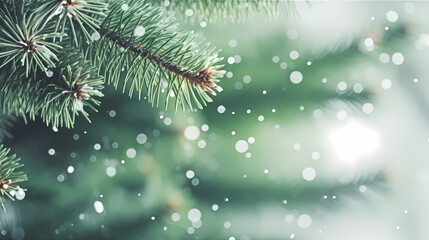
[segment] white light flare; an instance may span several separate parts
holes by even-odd
[[[367,155],[373,152],[378,148],[380,144],[380,140],[379,136],[377,132],[355,121],[351,121],[346,125],[335,130],[329,136],[333,147],[335,151],[342,160],[352,162],[356,161],[359,158],[364,155]]]

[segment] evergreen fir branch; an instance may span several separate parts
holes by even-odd
[[[10,200],[15,201],[14,197],[16,193],[20,193],[22,191],[26,191],[26,189],[22,189],[17,183],[27,181],[27,177],[25,173],[21,171],[17,173],[16,169],[23,167],[23,164],[19,163],[20,159],[15,156],[17,155],[9,155],[10,149],[2,147],[4,146],[0,144],[0,167],[1,165],[0,172],[0,204],[4,211],[5,209],[2,199],[5,196],[9,198]]]
[[[63,34],[53,32],[51,27],[46,26],[46,15],[30,12],[25,10],[23,1],[13,1],[11,11],[7,3],[0,6],[0,70],[10,63],[13,71],[19,63],[25,67],[25,75],[28,77],[31,71],[35,73],[37,69],[44,71],[47,67],[51,68],[55,67],[54,59],[55,61],[59,60],[54,52],[62,48],[61,46],[47,40],[57,37],[63,36]]]
[[[290,0],[150,0],[148,1],[154,5],[166,7],[169,12],[174,14],[177,18],[194,21],[206,21],[210,22],[219,21],[241,22],[254,17],[259,16],[267,17],[269,19],[273,19],[281,15],[296,16],[296,11],[294,1]]]
[[[74,43],[78,46],[79,38],[79,34],[82,34],[88,42],[92,41],[91,34],[97,31],[102,18],[106,16],[104,12],[107,11],[108,4],[102,0],[65,0],[59,1],[45,0],[35,11],[46,11],[47,8],[50,13],[49,19],[52,19],[53,23],[55,26],[55,32],[66,33],[73,36]]]
[[[0,114],[0,142],[4,142],[2,141],[6,138],[12,138],[12,136],[9,130],[13,125],[13,124],[16,120],[17,119],[13,116],[6,115],[4,114]]]
[[[77,115],[82,114],[89,121],[89,115],[85,108],[85,106],[95,111],[100,102],[94,98],[104,96],[100,91],[103,87],[104,82],[102,77],[97,74],[95,68],[91,67],[88,61],[84,61],[79,53],[74,52],[68,53],[69,49],[61,53],[57,68],[53,70],[49,70],[45,73],[39,73],[33,78],[28,78],[21,72],[16,73],[10,78],[3,72],[1,78],[0,86],[3,90],[0,94],[0,101],[2,105],[4,113],[13,115],[22,116],[26,119],[28,117],[33,120],[40,115],[42,119],[48,126],[59,127],[64,126],[68,128],[73,127]]]
[[[121,81],[124,92],[128,87],[130,98],[136,90],[140,99],[143,88],[147,88],[148,101],[158,106],[162,94],[167,108],[170,96],[176,96],[175,106],[176,112],[179,104],[185,109],[187,105],[192,111],[194,103],[200,108],[212,101],[205,91],[215,95],[214,89],[222,91],[221,87],[217,86],[217,78],[222,76],[226,72],[217,70],[222,66],[215,64],[223,59],[216,56],[220,50],[210,48],[208,43],[201,47],[194,40],[197,36],[192,32],[177,32],[177,26],[172,17],[164,17],[162,9],[137,1],[113,3],[109,10],[109,14],[100,26],[100,38],[95,41],[88,47],[87,56],[100,70],[101,74],[105,76],[108,83],[118,88]]]

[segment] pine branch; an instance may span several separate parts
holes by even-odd
[[[55,25],[55,31],[64,34],[68,32],[72,37],[76,47],[82,34],[87,42],[92,42],[91,34],[97,31],[102,18],[106,16],[104,12],[107,11],[108,4],[101,0],[63,0],[59,1],[45,0],[37,7],[35,11],[50,12],[49,20],[51,20],[52,25]],[[59,41],[63,41],[61,37]]]
[[[211,22],[220,21],[241,22],[258,16],[262,16],[269,19],[274,19],[282,15],[291,16],[297,15],[295,7],[294,1],[290,0],[165,0],[149,0],[153,5],[165,7],[170,13],[181,19],[200,22],[201,21],[206,21]]]
[[[164,17],[163,12],[160,8],[152,7],[140,1],[132,1],[127,4],[123,2],[113,3],[109,9],[109,14],[100,26],[99,34],[88,47],[87,56],[100,70],[101,74],[105,76],[108,83],[113,85],[117,88],[121,83],[124,92],[128,87],[130,98],[136,90],[140,99],[144,86],[147,90],[148,101],[158,106],[160,99],[160,95],[164,95],[164,101],[167,108],[170,96],[176,96],[175,110],[181,104],[185,111],[185,104],[192,110],[195,103],[199,109],[212,100],[204,91],[217,95],[213,90],[223,91],[215,82],[218,82],[217,77],[221,77],[225,72],[217,70],[222,66],[214,65],[222,59],[217,57],[219,50],[212,48],[207,44],[201,47],[194,40],[197,36],[191,32],[178,32],[172,17]]]
[[[75,121],[75,117],[81,113],[89,122],[89,115],[84,108],[84,105],[96,111],[95,107],[101,103],[93,97],[102,97],[103,95],[100,91],[103,87],[103,78],[96,74],[96,70],[90,66],[89,62],[83,60],[80,54],[68,49],[61,53],[57,68],[52,70],[48,70],[44,73],[40,72],[34,77],[27,78],[23,73],[18,71],[11,77],[4,71],[0,73],[0,88],[3,90],[0,93],[0,100],[4,113],[19,116],[28,117],[33,120],[40,115],[43,121],[49,126],[57,127],[64,126],[68,128],[72,128]]]
[[[9,63],[13,64],[11,69],[15,69],[17,64],[25,67],[25,75],[28,77],[31,72],[35,73],[37,69],[44,71],[48,67],[52,68],[56,66],[54,62],[58,60],[54,52],[60,50],[61,46],[47,40],[50,39],[63,36],[63,34],[55,33],[52,28],[46,25],[46,14],[41,14],[25,10],[23,1],[12,1],[11,10],[9,4],[2,4],[0,7],[0,69],[4,67]]]
[[[6,114],[0,114],[0,142],[4,142],[2,141],[6,138],[12,138],[12,136],[9,130],[13,125],[16,119],[14,116],[4,115]]]
[[[0,167],[1,165],[0,172],[0,204],[4,211],[6,210],[2,201],[2,197],[7,196],[10,200],[15,201],[14,196],[17,194],[21,195],[25,195],[26,189],[22,189],[17,183],[27,181],[27,175],[23,172],[19,172],[15,171],[15,170],[24,166],[18,162],[21,160],[15,156],[17,155],[9,155],[10,149],[2,147],[4,146],[0,144]]]

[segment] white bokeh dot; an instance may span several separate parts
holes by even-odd
[[[188,179],[191,179],[195,177],[195,172],[192,170],[188,170],[185,174]]]
[[[347,83],[343,81],[339,82],[337,85],[337,89],[340,91],[345,91],[347,88]]]
[[[303,214],[299,216],[297,220],[297,225],[301,228],[306,228],[310,227],[311,223],[312,223],[312,219],[309,215],[305,214]]]
[[[172,221],[177,222],[181,219],[181,218],[180,214],[176,213],[173,213],[171,217]]]
[[[313,181],[315,179],[316,175],[316,170],[315,172],[314,168],[308,167],[304,169],[302,173],[303,178],[307,181]]]
[[[212,207],[213,212],[214,211],[218,211],[219,207],[218,204],[213,204]]]
[[[148,138],[147,137],[144,133],[141,133],[137,135],[136,139],[139,144],[143,144],[147,142]]]
[[[299,58],[299,53],[296,51],[294,50],[289,53],[289,57],[293,60],[295,60]]]
[[[320,153],[318,152],[313,152],[312,155],[312,159],[314,160],[318,160],[320,157]]]
[[[383,79],[381,82],[381,87],[384,89],[390,89],[392,87],[392,83],[390,79]]]
[[[386,15],[386,19],[390,22],[397,22],[399,17],[397,13],[398,12],[396,12],[392,10],[391,10],[387,12]]]
[[[190,209],[188,213],[188,219],[192,222],[197,222],[201,219],[202,215],[200,210],[195,208],[191,209]]]
[[[192,125],[185,128],[184,133],[185,138],[192,141],[196,140],[200,136],[200,132],[199,128],[193,125]]]
[[[48,150],[48,154],[52,156],[53,155],[55,154],[55,149],[51,148]]]
[[[370,103],[365,103],[362,107],[362,111],[366,114],[371,114],[374,110],[374,108],[372,104]]]
[[[396,65],[400,65],[404,62],[404,58],[403,54],[399,52],[395,52],[392,56],[392,62]]]
[[[73,173],[75,169],[74,168],[73,166],[69,166],[67,169],[67,171],[69,174]]]
[[[247,151],[249,146],[248,147],[248,143],[244,140],[240,140],[236,142],[235,147],[236,151],[240,153],[243,153]]]
[[[293,71],[292,73],[291,71],[290,77],[290,81],[295,84],[298,84],[302,82],[303,78],[303,76],[301,72],[297,71]]]
[[[142,26],[137,26],[134,30],[134,36],[139,37],[143,36],[145,33],[145,28]]]
[[[115,176],[117,171],[116,172],[116,168],[115,168],[111,166],[107,168],[106,171],[106,175],[110,177],[114,177]]]
[[[220,105],[219,107],[218,105],[217,111],[221,114],[222,114],[226,111],[226,107],[222,105]]]
[[[136,150],[133,148],[129,148],[128,150],[127,148],[126,154],[128,158],[134,158],[136,155]]]
[[[379,55],[379,59],[381,63],[388,63],[390,60],[390,56],[386,53],[382,53]]]

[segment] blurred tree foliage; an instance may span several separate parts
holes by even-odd
[[[173,110],[164,111],[117,93],[113,86],[107,86],[103,92],[105,97],[97,113],[92,114],[92,125],[78,118],[73,129],[59,129],[54,131],[37,121],[26,124],[20,119],[10,133],[15,137],[4,142],[23,158],[30,181],[25,185],[29,190],[25,199],[12,205],[6,200],[7,212],[1,214],[0,239],[260,239],[288,239],[293,233],[296,239],[307,239],[317,233],[318,228],[302,229],[295,225],[284,226],[285,214],[297,218],[303,214],[315,215],[324,211],[335,211],[342,203],[341,196],[350,196],[362,199],[358,186],[364,185],[382,189],[386,178],[381,170],[342,182],[331,177],[324,156],[328,155],[324,140],[314,136],[324,134],[319,125],[329,125],[337,105],[358,110],[375,95],[369,83],[362,91],[338,91],[337,84],[357,71],[358,77],[346,80],[350,90],[362,78],[368,65],[382,66],[375,56],[402,42],[407,33],[404,26],[393,28],[379,40],[380,49],[368,53],[362,45],[362,39],[371,34],[371,29],[345,43],[336,42],[334,48],[328,48],[316,54],[310,51],[311,47],[287,37],[281,24],[271,24],[249,21],[246,25],[209,24],[200,31],[222,49],[226,57],[226,79],[221,83],[225,91],[203,110],[175,114]],[[174,3],[194,7],[195,21],[188,23],[187,28],[197,28],[207,13],[199,14],[204,1],[184,1]],[[256,140],[245,153],[239,153],[234,147],[238,140],[248,140],[251,136]],[[310,165],[318,171],[315,181],[302,180],[302,170]],[[183,135],[188,126],[198,126],[198,138],[194,142]],[[304,80],[299,84],[290,83],[290,75],[293,71],[301,72]],[[190,209],[199,209],[202,219],[193,221]],[[292,60],[288,57],[290,52],[299,49],[299,58]],[[93,209],[96,201],[103,203],[103,210],[99,213]],[[312,157],[314,151],[322,156],[316,162]],[[226,4],[231,1],[213,1],[213,4]],[[218,106],[225,106],[226,112],[219,113]],[[255,3],[253,12],[260,8]],[[390,69],[379,68],[387,73]]]

